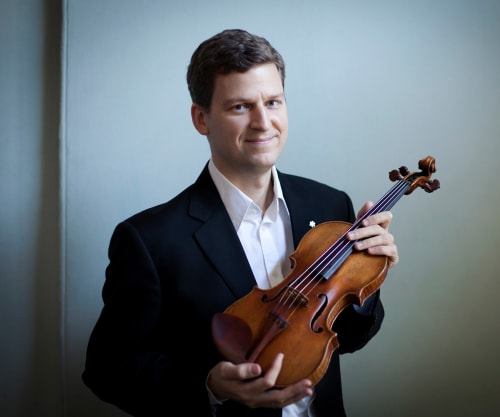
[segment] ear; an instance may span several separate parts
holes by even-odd
[[[206,121],[207,114],[200,106],[195,103],[193,103],[191,107],[191,115],[193,124],[197,131],[201,134],[206,136],[209,133],[208,128]]]

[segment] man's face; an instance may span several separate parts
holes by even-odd
[[[235,72],[225,75],[220,75],[216,77],[210,112],[205,112],[198,108],[198,118],[202,122],[196,128],[208,138],[214,163],[228,179],[266,172],[274,165],[282,151],[287,140],[288,128],[287,110],[281,78],[274,64],[264,64],[255,67],[244,73]]]

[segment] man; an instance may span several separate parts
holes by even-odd
[[[278,172],[275,165],[285,145],[289,132],[284,88],[285,66],[282,57],[265,39],[241,30],[226,30],[201,43],[192,56],[187,75],[188,86],[192,99],[191,117],[196,130],[208,140],[211,156],[196,182],[168,202],[134,215],[117,226],[111,239],[103,293],[104,307],[89,340],[83,380],[98,397],[135,416],[168,416],[181,409],[181,415],[207,416],[272,416],[303,417],[344,416],[338,354],[354,351],[364,346],[380,327],[384,313],[378,291],[361,306],[348,306],[333,323],[340,345],[334,353],[324,377],[314,387],[307,378],[282,388],[274,387],[284,358],[279,353],[268,370],[264,370],[256,363],[233,363],[221,359],[211,337],[211,319],[257,286],[271,288],[290,272],[290,256],[314,219],[317,224],[333,220],[353,222],[355,216],[350,198],[343,192],[311,180]],[[387,257],[389,267],[399,262],[393,237],[388,231],[392,216],[389,211],[369,217],[349,238],[357,241],[355,249]],[[364,213],[372,204],[367,202],[359,212]]]

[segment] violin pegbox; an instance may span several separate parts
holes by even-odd
[[[409,188],[405,193],[406,195],[410,194],[418,187],[422,188],[426,192],[430,193],[440,188],[440,183],[438,179],[429,179],[436,170],[435,165],[435,159],[431,156],[427,156],[419,161],[418,167],[422,172],[412,172],[411,174],[406,166],[401,166],[399,170],[395,169],[389,172],[389,179],[394,182],[397,181],[404,181],[409,184]]]

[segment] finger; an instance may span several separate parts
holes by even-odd
[[[364,204],[358,212],[357,217],[357,219],[361,218],[374,204],[372,201],[368,201],[364,203]]]
[[[382,211],[384,212],[377,213],[370,216],[363,220],[362,224],[364,225],[362,226],[380,225],[382,227],[387,230],[392,220],[392,212],[388,211]]]
[[[283,361],[284,355],[283,353],[278,353],[280,354],[277,354],[270,367],[267,371],[263,376],[263,378],[270,386],[274,386],[278,377],[279,373],[280,373]]]
[[[368,253],[372,255],[385,255],[388,259],[388,264],[389,268],[395,266],[399,261],[399,257],[397,247],[394,243],[393,245],[381,246],[375,246],[368,249]]]
[[[237,366],[236,371],[237,369],[238,376],[237,374],[238,379],[241,379],[246,380],[255,378],[262,374],[262,370],[259,364],[255,363],[245,363]]]
[[[386,235],[389,232],[381,226],[377,224],[359,228],[351,231],[347,235],[348,240],[359,240],[361,241],[357,243],[363,242],[363,248],[366,248],[370,246],[374,246],[376,244],[383,244]],[[382,237],[380,240],[374,240],[378,237]],[[357,245],[357,249],[360,249],[361,245]],[[387,242],[391,242],[388,239]],[[366,242],[361,240],[366,240]]]
[[[213,374],[218,379],[229,381],[243,381],[256,378],[261,374],[262,370],[259,364],[255,363],[244,363],[236,365],[228,361],[221,361],[217,366],[213,368],[210,374]]]
[[[359,242],[356,243],[355,248],[358,250],[367,250],[370,255],[383,255],[388,257],[392,257],[397,253],[395,244],[391,243],[381,242],[379,245],[376,237],[365,241]],[[366,246],[362,246],[365,242],[369,242],[370,244]]]

